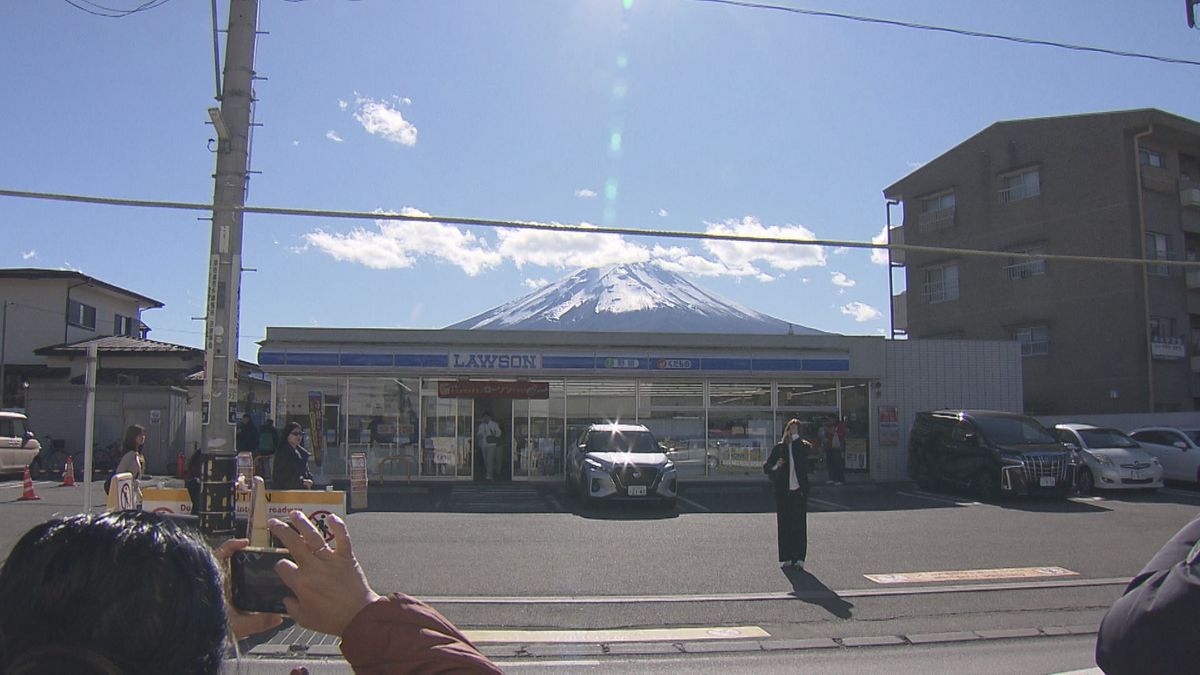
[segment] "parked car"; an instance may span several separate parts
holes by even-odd
[[[720,460],[716,447],[709,447],[704,439],[700,439],[682,440],[666,446],[666,456],[676,466],[678,471],[690,475],[701,475],[715,471],[720,464]]]
[[[980,410],[941,410],[917,413],[909,440],[909,474],[922,490],[940,484],[956,487],[967,487],[984,500],[1001,495],[1070,494],[1074,484],[1075,462],[1070,451],[1062,445],[1054,435],[1033,418],[1015,413]]]
[[[0,473],[9,473],[22,472],[33,460],[37,455],[41,447],[33,432],[29,427],[27,417],[23,413],[10,411],[0,411]]]
[[[1165,427],[1141,427],[1130,432],[1130,436],[1141,444],[1146,451],[1157,457],[1163,468],[1165,479],[1200,483],[1200,429]]]
[[[592,424],[583,434],[568,454],[565,480],[568,493],[577,494],[587,503],[600,500],[660,501],[671,507],[675,506],[678,486],[677,470],[651,432],[643,425],[619,424]]]
[[[1159,460],[1147,451],[1135,440],[1117,429],[1097,427],[1085,424],[1057,424],[1055,430],[1059,440],[1069,448],[1078,452],[1080,463],[1076,475],[1076,486],[1081,493],[1090,494],[1096,489],[1138,489],[1155,490],[1163,486],[1163,468]]]

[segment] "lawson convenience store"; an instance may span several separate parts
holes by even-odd
[[[350,453],[365,452],[371,479],[472,482],[483,477],[483,465],[475,446],[475,433],[485,413],[501,426],[500,477],[503,481],[562,481],[565,450],[591,423],[609,421],[644,423],[670,449],[683,479],[761,479],[761,466],[787,418],[847,420],[847,471],[868,472],[874,447],[872,420],[885,365],[885,340],[875,337],[772,335],[665,334],[523,331],[366,329],[270,327],[257,358],[272,382],[271,407],[276,425],[297,420],[308,432],[308,443],[319,465],[313,471],[329,479],[346,477]]]

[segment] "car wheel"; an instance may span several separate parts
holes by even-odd
[[[971,487],[974,494],[982,501],[989,501],[996,498],[998,491],[998,487],[987,471],[981,471],[972,478],[971,483]]]
[[[1094,476],[1089,468],[1082,467],[1079,471],[1076,477],[1076,488],[1081,495],[1091,495],[1095,490]]]

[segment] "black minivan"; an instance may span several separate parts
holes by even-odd
[[[1033,418],[1015,413],[981,410],[940,410],[917,413],[909,440],[909,475],[923,490],[939,484],[969,488],[982,499],[989,499],[1001,495],[1070,494],[1074,481],[1075,463],[1071,452],[1049,431]]]

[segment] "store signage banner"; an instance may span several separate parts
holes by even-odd
[[[519,381],[440,381],[438,385],[438,394],[440,398],[502,398],[525,399],[549,399],[549,382]]]
[[[454,352],[450,354],[449,364],[450,368],[459,369],[506,370],[508,369],[531,370],[540,368],[539,354],[512,352],[504,352]]]

